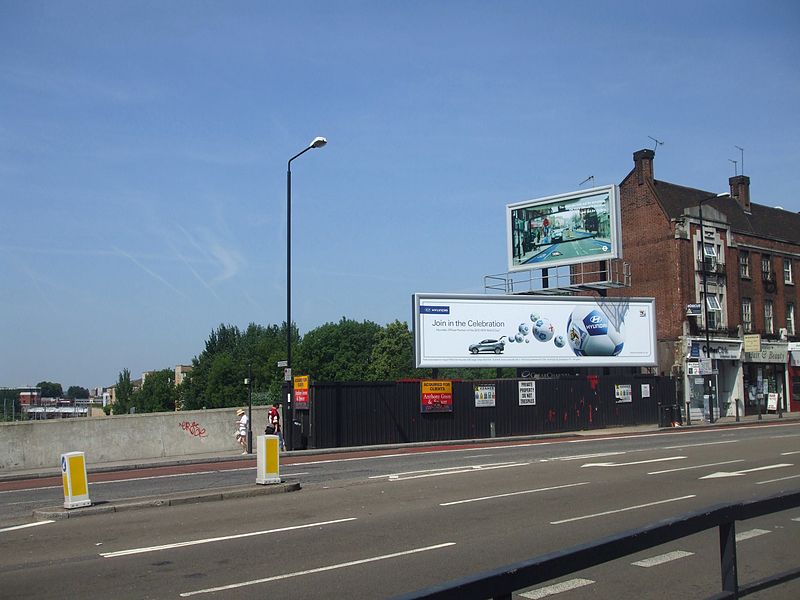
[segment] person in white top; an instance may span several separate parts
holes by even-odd
[[[247,443],[248,421],[248,417],[243,409],[239,409],[236,414],[238,418],[237,423],[237,427],[236,438],[243,450],[242,454],[247,454]]]

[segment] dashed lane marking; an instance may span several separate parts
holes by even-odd
[[[99,553],[100,557],[111,558],[178,548],[189,546],[204,544],[276,533],[323,526],[348,522],[356,520],[356,518],[346,518],[342,519],[272,529],[218,537],[193,540],[148,547],[144,547],[125,550],[107,553]]]
[[[732,460],[706,464],[662,470],[646,473],[649,475],[654,475],[682,471],[702,468],[722,465],[735,463],[744,462],[744,459],[738,459],[736,460]]]
[[[590,482],[581,482],[579,483],[568,484],[557,486],[549,487],[513,492],[481,497],[443,503],[439,505],[443,507],[488,500],[490,500],[527,494],[554,490],[586,485]]]
[[[695,498],[697,495],[689,495],[685,496],[662,500],[644,504],[627,507],[603,512],[550,522],[550,524],[554,525],[567,523],[582,520],[639,509],[674,502]]]
[[[577,578],[566,581],[519,594],[522,597],[531,600],[536,600],[560,593],[569,591],[596,583],[593,580]]]
[[[234,583],[222,586],[186,592],[180,594],[181,597],[187,597],[200,594],[212,593],[223,591],[264,583],[328,571],[390,559],[422,552],[431,551],[455,545],[455,541],[424,547],[383,555],[316,568],[259,579]]]
[[[0,529],[0,533],[24,529],[52,523],[55,522],[52,520],[44,520],[46,521],[41,521],[15,526],[8,527]]]
[[[735,538],[736,542],[739,542],[757,537],[767,534],[771,533],[770,531],[761,529],[753,529],[748,531],[747,531],[736,534]]]
[[[630,563],[634,566],[639,566],[645,568],[649,568],[694,555],[694,553],[680,550],[677,550],[646,559]]]

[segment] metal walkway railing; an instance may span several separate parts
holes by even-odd
[[[506,566],[480,574],[397,597],[395,600],[481,600],[491,598],[498,600],[510,600],[514,592],[679,539],[714,528],[719,528],[721,592],[711,597],[715,600],[738,598],[775,586],[800,577],[800,567],[743,585],[738,584],[735,533],[735,522],[800,507],[800,491],[757,500],[731,504],[718,505],[595,541]]]

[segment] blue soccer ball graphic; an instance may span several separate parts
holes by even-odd
[[[533,336],[539,341],[546,342],[552,339],[556,330],[548,318],[540,318],[533,323]]]
[[[574,353],[579,356],[616,356],[622,351],[624,344],[624,334],[615,327],[604,313],[596,306],[581,306],[575,308],[570,315],[567,324],[567,340]]]
[[[555,346],[559,348],[563,348],[565,346],[566,342],[563,336],[559,335],[554,338],[554,342]]]

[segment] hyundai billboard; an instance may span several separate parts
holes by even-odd
[[[611,259],[621,258],[621,233],[618,188],[612,185],[506,205],[508,271],[519,271]]]
[[[651,298],[606,298],[563,296],[505,296],[426,294],[420,293],[413,296],[413,320],[415,343],[415,364],[419,368],[470,367],[657,366],[656,345],[655,300]]]

